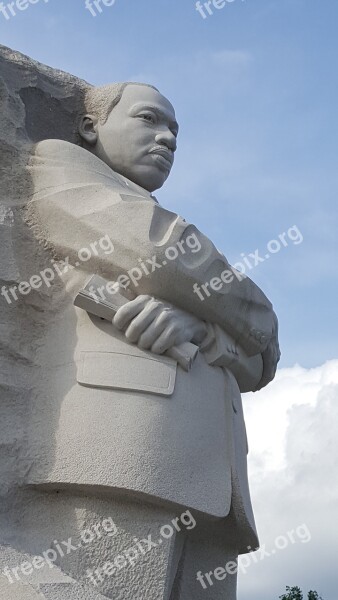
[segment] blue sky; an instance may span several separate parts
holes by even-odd
[[[337,34],[338,4],[335,0],[235,0],[205,19],[198,14],[193,0],[118,0],[95,18],[85,9],[84,0],[42,0],[7,21],[0,13],[1,43],[20,51],[43,63],[68,71],[94,84],[130,80],[154,83],[174,104],[181,127],[175,168],[167,184],[157,195],[161,203],[178,212],[209,235],[232,263],[258,250],[264,257],[268,242],[295,225],[301,233],[304,241],[298,244],[291,243],[247,273],[262,287],[273,303],[279,318],[282,355],[281,366],[285,375],[297,363],[309,371],[338,356],[337,295],[338,283],[337,236],[338,227],[337,112],[338,71],[337,66],[338,39]],[[325,600],[335,600],[336,592],[324,576],[320,582]],[[273,600],[270,588],[259,592],[256,600]],[[294,370],[305,384],[301,396],[306,404],[307,379]],[[326,386],[338,382],[321,376],[317,376]],[[313,587],[310,573],[303,583]],[[284,448],[288,433],[285,425]]]
[[[196,12],[194,1],[144,0],[119,0],[94,18],[84,6],[84,0],[41,0],[8,21],[0,14],[1,42],[45,63],[68,71],[96,84],[117,80],[144,80],[156,84],[175,105],[181,128],[176,166],[166,186],[157,194],[160,201],[178,211],[208,234],[231,261],[235,262],[241,255],[267,248],[266,243],[295,224],[302,233],[305,241],[298,245],[291,244],[249,273],[272,299],[279,317],[283,367],[299,363],[310,368],[337,356],[337,224],[337,120],[336,116],[338,72],[336,66],[338,4],[333,0],[236,0],[204,19]]]

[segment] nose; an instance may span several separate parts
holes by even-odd
[[[165,146],[173,152],[175,152],[177,148],[177,143],[176,136],[172,133],[170,129],[166,128],[164,131],[164,129],[158,132],[155,137],[155,141],[160,145],[164,145]]]

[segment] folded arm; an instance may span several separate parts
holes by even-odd
[[[235,344],[232,338],[222,329],[218,325],[207,323],[184,311],[170,304],[146,295],[141,295],[130,301],[118,310],[113,322],[117,328],[124,331],[128,340],[142,348],[158,354],[162,354],[171,348],[186,342],[192,342],[199,345],[207,363],[211,365],[230,369],[237,381],[241,392],[255,391],[267,385],[274,377],[280,354],[278,344],[277,333],[264,352],[252,357],[248,357],[241,347]]]
[[[230,369],[234,375],[238,383],[241,392],[257,391],[264,387],[274,379],[280,355],[278,339],[278,324],[276,316],[274,334],[264,352],[250,357],[247,354],[229,335],[216,324],[208,324],[207,327],[208,332],[200,346],[202,352],[203,352],[208,363],[212,365]]]
[[[137,295],[149,295],[170,303],[203,321],[218,324],[249,357],[264,353],[274,335],[274,315],[271,304],[264,294],[249,278],[241,276],[215,247],[209,239],[178,215],[163,208],[150,198],[137,191],[119,188],[114,178],[104,175],[104,183],[95,179],[96,175],[94,169],[92,175],[93,183],[67,183],[67,166],[62,169],[63,184],[53,190],[50,171],[48,173],[49,189],[45,192],[38,191],[28,206],[29,221],[36,224],[36,231],[41,230],[40,238],[54,250],[55,255],[63,259],[68,256],[71,264],[76,264],[79,250],[108,235],[114,245],[114,251],[108,254],[92,255],[88,261],[81,264],[81,268],[115,281],[123,274],[127,285]],[[201,287],[214,278],[219,278],[226,271],[226,282],[217,290],[211,288],[202,300],[196,291],[196,285]],[[41,162],[39,144],[36,150],[37,171]],[[49,161],[43,156],[43,169]]]

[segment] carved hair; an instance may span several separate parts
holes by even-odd
[[[106,122],[111,112],[121,99],[125,88],[129,85],[137,85],[149,87],[159,91],[152,85],[143,83],[125,82],[123,83],[114,83],[98,87],[90,87],[86,92],[84,101],[86,113],[96,116],[103,125]]]

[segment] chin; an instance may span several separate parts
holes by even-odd
[[[156,177],[148,178],[134,178],[134,183],[135,183],[151,193],[161,188],[164,184],[168,176],[169,175],[162,175],[162,178],[157,175]]]
[[[155,184],[155,183],[146,187],[145,189],[151,193],[152,193],[159,189],[164,185],[165,181],[166,180],[162,180],[162,181]]]
[[[165,172],[167,173],[162,172],[159,176],[158,172],[157,175],[151,180],[148,191],[154,192],[156,190],[161,188],[169,177],[170,172]],[[152,189],[149,188],[151,187]]]
[[[134,172],[125,173],[126,178],[127,177],[136,184],[151,193],[162,187],[167,179],[171,171],[165,171],[158,169],[149,169],[149,167],[145,169],[134,170]]]

